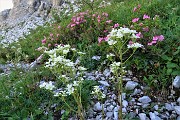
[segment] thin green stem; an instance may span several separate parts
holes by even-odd
[[[67,105],[70,110],[72,110],[72,111],[77,113],[77,111],[76,111],[70,106],[69,105],[65,100],[63,96],[62,99],[66,105]]]
[[[123,71],[123,67],[122,60],[123,62],[122,53],[122,49],[119,50],[120,58],[120,63],[121,61],[120,68],[120,79],[118,79],[118,99],[120,107],[119,112],[118,111],[119,115],[118,113],[119,120],[122,120],[122,81]],[[117,74],[117,76],[118,76],[118,75]]]
[[[133,50],[133,53],[121,64],[124,64],[132,57],[136,50],[137,49]]]

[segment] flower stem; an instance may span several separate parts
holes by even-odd
[[[119,113],[118,111],[119,115],[118,113],[119,120],[122,120],[123,116],[122,115],[122,84],[123,70],[123,64],[121,64],[120,65],[120,79],[118,79],[118,101],[120,106]],[[121,63],[122,63],[123,60],[122,57],[123,52],[122,54],[122,49],[119,50],[120,59]]]

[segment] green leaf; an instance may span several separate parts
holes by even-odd
[[[167,73],[169,76],[172,72],[172,69],[167,69]]]
[[[170,61],[174,58],[168,57],[167,55],[163,55],[160,57],[164,60]]]
[[[172,74],[173,75],[180,75],[180,70],[175,70],[177,71],[173,71]]]
[[[178,65],[174,63],[168,62],[167,65],[168,68],[173,68],[178,67]]]

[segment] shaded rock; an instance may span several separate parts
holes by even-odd
[[[156,110],[158,110],[159,106],[158,108],[158,105],[154,105],[156,106],[152,107]]]
[[[107,111],[106,116],[110,118],[113,117],[113,112],[108,112]]]
[[[145,104],[146,103],[152,102],[151,101],[151,100],[148,96],[145,96],[141,97],[137,100],[140,102]]]
[[[126,107],[128,106],[128,102],[125,100],[124,99],[122,103],[123,107],[127,108]]]
[[[124,113],[128,113],[127,112],[126,108],[122,108],[122,112]]]
[[[133,90],[138,84],[137,82],[132,81],[128,81],[126,84],[125,89],[129,90]]]
[[[106,87],[110,86],[107,81],[97,81],[104,86],[108,86]]]
[[[180,120],[180,116],[179,117],[178,115],[177,120]]]
[[[155,114],[156,113],[151,112],[149,113],[151,120],[163,120]]]
[[[141,90],[139,89],[135,89],[133,93],[132,94],[132,95],[136,95],[141,93]]]
[[[138,115],[140,119],[141,120],[146,120],[146,114],[144,113],[139,113]]]
[[[180,88],[180,76],[176,76],[173,82],[173,86],[176,88]]]
[[[130,112],[129,115],[130,116],[129,119],[132,119],[136,117],[136,113],[134,112]]]
[[[97,117],[96,115],[96,120],[102,120],[102,115],[98,115]]]
[[[107,111],[109,111],[109,112],[113,111],[114,107],[115,106],[111,105],[107,107]]]
[[[174,108],[177,114],[180,115],[180,106],[175,106]]]
[[[100,112],[101,110],[102,112],[102,106],[98,101],[94,106],[94,111]]]
[[[169,111],[170,111],[174,110],[174,106],[172,104],[166,103],[165,104],[165,108]]]
[[[177,118],[177,115],[175,114],[171,114],[170,117],[167,118],[173,119]]]
[[[94,111],[91,109],[89,109],[87,115],[88,113],[88,117],[92,118],[94,114]]]
[[[110,76],[111,74],[110,69],[105,69],[103,73],[106,77]]]
[[[180,106],[180,96],[177,100],[177,101],[179,104]]]
[[[146,108],[151,104],[148,103],[146,103],[142,105],[142,108]]]
[[[125,81],[131,81],[133,79],[126,77],[122,79]]]

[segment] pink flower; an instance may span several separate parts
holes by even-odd
[[[44,44],[46,43],[46,39],[44,39],[41,41],[43,45]]]
[[[109,31],[107,30],[102,31],[105,33],[106,33]]]
[[[108,17],[108,13],[102,13],[103,16]]]
[[[57,34],[57,38],[59,35],[61,34]]]
[[[77,24],[72,24],[69,26],[73,27]]]
[[[137,11],[137,7],[134,7],[133,12],[136,12]]]
[[[142,31],[148,32],[150,30],[148,29],[150,28],[146,27],[142,29],[144,30]]]
[[[138,8],[141,8],[141,6],[142,5],[138,4]]]
[[[62,26],[58,26],[58,29],[62,28],[60,27]]]
[[[107,41],[108,41],[108,36],[104,37],[104,40]]]
[[[158,36],[159,40],[159,41],[163,41],[164,39],[164,37],[165,36],[162,35]]]
[[[79,22],[74,22],[78,25],[81,23]]]
[[[145,14],[144,13],[143,19],[150,19],[150,16],[149,16]]]
[[[151,42],[147,44],[150,46],[152,46],[152,42]]]
[[[159,38],[159,36],[154,36],[153,39],[153,41],[157,41]]]
[[[74,22],[76,22],[76,17],[74,15],[71,20]]]
[[[58,46],[57,42],[55,45],[54,43],[54,46]]]
[[[119,24],[117,22],[115,25],[114,23],[114,28],[120,27],[119,26]]]
[[[139,22],[139,26],[143,26],[143,25],[142,21],[140,24]]]
[[[113,21],[111,20],[107,20],[106,23],[111,23]]]
[[[91,15],[94,17],[97,15],[95,14]]]
[[[98,15],[97,19],[100,19],[101,17],[102,16]]]
[[[157,41],[153,41],[150,43],[155,44],[157,43]]]
[[[98,23],[100,23],[100,21],[102,20],[98,19]]]
[[[77,18],[78,23],[81,19],[80,17],[77,17]]]
[[[140,32],[136,34],[137,37],[142,38],[143,38],[143,36],[141,32]]]
[[[48,47],[51,47],[51,44],[49,42]]]
[[[133,41],[129,41],[129,45],[132,45],[134,42]]]
[[[101,43],[102,42],[104,38],[102,37],[98,37],[98,42]]]
[[[50,34],[51,38],[53,35],[51,32]]]
[[[139,18],[136,18],[132,19],[132,21],[133,23],[138,22]]]

